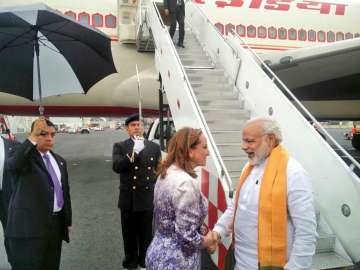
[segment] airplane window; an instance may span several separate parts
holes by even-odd
[[[90,18],[88,13],[83,12],[79,14],[79,18],[78,21],[85,24],[89,25],[90,23]]]
[[[238,35],[242,37],[246,36],[245,35],[245,26],[240,24],[241,25],[237,25],[236,30]]]
[[[352,39],[353,38],[353,34],[351,33],[346,33],[345,35],[345,39]]]
[[[266,38],[266,28],[264,26],[260,26],[259,28],[258,26],[258,37],[261,38]]]
[[[225,26],[226,32],[226,34],[227,36],[230,31],[231,33],[231,30],[235,30],[235,26],[232,24],[226,24],[226,28]]]
[[[325,32],[323,31],[319,31],[318,34],[318,41],[321,42],[325,42]]]
[[[216,23],[215,26],[223,36],[224,33],[224,25],[220,23]]]
[[[268,37],[271,39],[276,39],[277,35],[277,29],[274,27],[270,27],[268,30]]]
[[[111,15],[106,15],[105,18],[105,24],[107,28],[115,28],[116,26],[116,18],[115,16],[110,14]]]
[[[282,27],[278,29],[278,33],[279,39],[287,39],[287,32],[285,28]]]
[[[306,30],[302,29],[301,28],[298,32],[298,39],[301,41],[306,41],[306,37],[307,35]]]
[[[331,31],[330,30],[327,34],[327,41],[330,42],[334,42],[335,40],[335,33]]]
[[[256,37],[256,30],[255,26],[251,25],[247,27],[247,35],[248,37],[252,37],[252,38]]]
[[[102,27],[103,25],[103,19],[102,15],[98,14],[94,14],[92,17],[92,22],[94,27]]]
[[[65,15],[72,18],[76,20],[76,13],[71,11],[67,11],[63,14]]]
[[[292,29],[289,29],[288,33],[290,41],[291,40],[296,40],[297,38],[297,32],[294,28],[290,28]]]
[[[336,35],[336,39],[337,41],[342,40],[344,40],[344,34],[341,32],[337,32]]]
[[[309,30],[308,33],[308,40],[311,41],[316,41],[316,32],[313,30]]]

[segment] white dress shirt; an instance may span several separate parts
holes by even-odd
[[[316,239],[316,220],[311,180],[301,165],[294,158],[289,158],[287,166],[287,189],[288,229],[287,236],[288,240],[287,251],[287,262],[284,269],[298,270],[303,269],[311,269],[312,257],[315,253]],[[260,164],[254,167],[242,186],[239,197],[234,227],[235,239],[235,257],[236,263],[235,270],[258,270],[258,216],[259,194],[262,179],[267,162],[267,159]],[[234,211],[234,199],[228,206],[228,208],[218,221],[214,228],[222,237],[230,234]]]
[[[45,161],[44,155],[46,155],[47,154],[50,158],[51,165],[52,165],[54,169],[58,180],[60,184],[60,186],[62,186],[61,181],[61,173],[58,165],[55,159],[49,150],[47,153],[43,153],[39,152],[41,154],[43,161],[45,165],[46,168],[47,164],[46,166],[46,159]],[[57,197],[54,188],[54,203],[53,212],[57,212],[61,211],[61,208],[58,207],[56,201],[57,203]]]
[[[5,161],[5,148],[3,139],[0,136],[0,192],[2,189],[3,175],[4,171]]]

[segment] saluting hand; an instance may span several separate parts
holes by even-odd
[[[29,133],[28,139],[33,142],[38,143],[39,137],[41,134],[41,132],[47,128],[46,120],[45,117],[40,117],[36,120],[35,120],[33,129],[30,134]]]

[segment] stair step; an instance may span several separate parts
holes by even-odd
[[[321,269],[330,269],[343,267],[352,266],[352,262],[342,257],[334,252],[327,252],[323,253],[318,253],[313,256],[312,269],[320,270]]]
[[[212,81],[205,81],[207,80],[199,81],[192,81],[191,84],[193,88],[200,88],[217,89],[231,89],[231,91],[234,87],[234,85],[230,83],[229,82],[228,80],[224,78],[218,82]]]
[[[237,130],[242,130],[243,127],[245,122],[244,120],[234,120],[233,119],[225,121],[221,120],[208,120],[207,123],[210,129],[213,130],[228,130],[228,131],[236,129]]]
[[[237,143],[241,142],[242,138],[242,131],[240,130],[227,130],[229,131],[221,130],[213,130],[212,133],[212,135],[214,139],[216,144],[229,143]]]
[[[192,54],[193,55],[201,55],[205,54],[201,47],[197,48],[192,48],[188,47],[184,48],[178,47],[175,45],[176,50],[179,56],[184,55]]]
[[[191,74],[198,75],[212,75],[217,76],[224,75],[224,70],[222,69],[186,69],[186,71],[187,75]]]
[[[220,153],[222,157],[246,157],[246,155],[242,149],[241,147],[241,143],[224,143],[222,144],[216,144]]]
[[[238,92],[234,93],[232,86],[228,85],[220,85],[216,84],[210,85],[203,85],[196,83],[191,83],[191,85],[195,93],[199,93],[199,95],[209,94],[213,94],[214,95],[214,99],[212,100],[218,100],[218,96],[224,95],[225,96],[229,95],[234,96],[234,95],[238,96]]]
[[[241,172],[242,171],[238,171],[234,172],[230,172],[232,173],[229,172],[230,175],[232,187],[234,191],[236,188],[236,186],[239,181],[240,176]]]
[[[192,59],[201,60],[206,60],[210,61],[210,59],[204,54],[197,55],[195,54],[182,54],[178,56],[181,58],[179,59],[184,60],[194,60]]]
[[[176,51],[177,51],[179,55],[188,54],[201,54],[205,53],[203,49],[199,47],[195,46],[196,47],[186,46],[184,43],[185,48],[182,48],[175,45]]]
[[[223,94],[234,95],[234,92],[232,86],[224,84],[225,85],[219,84],[215,84],[215,83],[212,85],[206,84],[208,85],[200,85],[199,87],[198,83],[190,82],[195,93],[204,94],[202,93],[207,93],[212,94],[210,93],[218,94],[216,93]],[[214,98],[214,100],[219,100],[218,98]]]
[[[228,171],[241,170],[247,162],[248,161],[247,157],[222,157],[222,159],[225,164],[226,168]]]
[[[223,108],[234,109],[243,109],[244,107],[244,100],[222,100],[216,99],[218,100],[210,101],[200,101],[198,102],[202,109],[210,108],[217,109]]]
[[[212,93],[205,93],[207,92],[200,93],[196,93],[195,91],[197,98],[198,102],[202,102],[213,101],[214,99],[229,100],[235,100],[239,99],[238,94],[231,93],[233,94],[216,94],[212,95]]]
[[[195,65],[197,66],[202,65],[210,65],[212,64],[210,60],[206,59],[182,59],[181,61],[184,66],[188,66]]]
[[[218,120],[237,119],[248,120],[250,117],[250,113],[248,110],[236,109],[229,109],[223,108],[225,109],[202,109],[202,111],[207,121],[208,120]]]
[[[195,91],[198,101],[207,101],[216,99],[227,100],[234,100],[238,99],[238,94],[234,93],[230,93],[224,92],[226,93],[217,92],[211,93],[213,92],[202,92],[200,93]]]
[[[336,238],[335,235],[322,232],[318,232],[318,236],[316,246],[316,251],[317,253],[326,252],[332,252],[334,249],[335,242]]]
[[[204,76],[198,75],[188,75],[188,77],[191,83],[201,84],[202,85],[207,83],[211,83],[211,84],[215,83],[224,84],[229,83],[229,80],[223,75],[202,75]]]

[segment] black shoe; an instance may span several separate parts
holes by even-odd
[[[182,43],[178,43],[177,46],[182,48],[186,48],[185,47]]]

